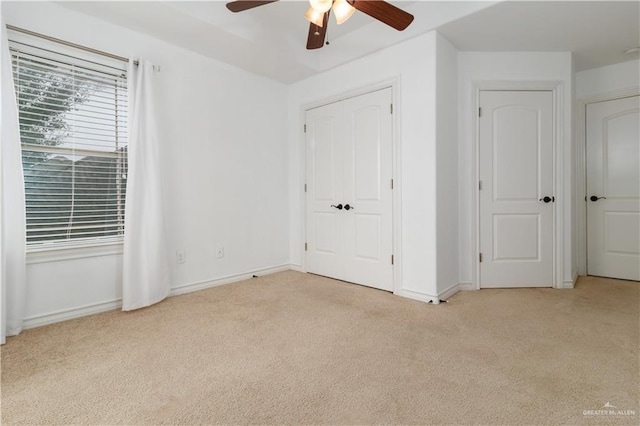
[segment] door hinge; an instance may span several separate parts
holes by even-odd
[[[305,182],[304,187],[304,191],[306,194],[307,190],[307,185]]]
[[[394,265],[394,255],[391,255],[391,265]]]
[[[478,185],[478,189],[481,190],[482,190],[482,181],[480,180]]]
[[[304,133],[308,132],[307,131],[307,126],[308,125],[304,124]]]
[[[480,106],[478,109],[478,117],[482,117],[482,109]]]
[[[395,180],[391,179],[391,188],[393,191],[394,187],[394,181]]]
[[[308,247],[307,243],[305,241],[304,247],[305,251],[307,251],[307,247]]]
[[[480,263],[483,262],[483,257],[482,253],[479,253],[479,261]]]
[[[393,104],[390,104],[390,113],[393,114]]]

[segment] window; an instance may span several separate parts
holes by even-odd
[[[13,39],[10,44],[19,117],[26,199],[27,249],[56,247],[92,243],[122,241],[124,229],[124,210],[127,168],[127,85],[124,64],[106,65],[99,56],[94,60],[81,59],[51,48],[41,48]]]

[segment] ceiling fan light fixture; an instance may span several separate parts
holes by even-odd
[[[337,24],[341,24],[348,20],[352,15],[356,9],[350,4],[349,4],[347,0],[335,0],[333,4],[333,11],[335,15]]]
[[[333,0],[309,0],[311,7],[316,11],[323,14],[330,10],[332,6]]]
[[[324,12],[320,12],[316,10],[312,7],[310,7],[304,16],[308,21],[320,27],[323,27],[324,19]]]

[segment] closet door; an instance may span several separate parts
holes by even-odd
[[[587,218],[588,274],[592,275],[640,281],[640,97],[632,97],[588,104],[586,114],[587,200]]]
[[[386,290],[392,291],[392,190],[391,186],[392,170],[392,153],[391,88],[344,101],[345,135],[344,168],[344,184],[343,191],[345,203],[352,207],[343,214],[345,225],[344,241],[345,245],[345,280]]]
[[[389,88],[310,110],[306,112],[307,221],[306,267],[309,272],[390,291],[393,285],[392,246],[392,148],[391,89]]]
[[[306,143],[307,201],[306,205],[307,237],[305,247],[307,251],[306,262],[307,271],[340,279],[344,271],[343,226],[343,171],[343,107],[342,103],[334,103],[306,111]]]

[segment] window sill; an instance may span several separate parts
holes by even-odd
[[[115,255],[119,255],[123,253],[123,241],[110,242],[96,243],[91,244],[57,247],[50,245],[45,247],[29,248],[26,255],[26,263],[30,264],[45,263],[70,260]]]

